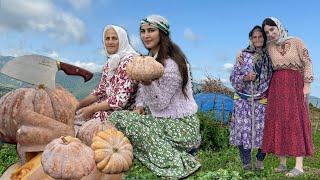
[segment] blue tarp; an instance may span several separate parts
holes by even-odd
[[[214,119],[226,123],[231,119],[231,115],[233,110],[233,99],[229,96],[219,93],[199,93],[195,95],[195,99],[199,109],[199,111],[204,112],[213,111],[213,113]]]

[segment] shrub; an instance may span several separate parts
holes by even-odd
[[[225,86],[221,80],[209,75],[206,75],[206,79],[201,82],[201,92],[210,92],[221,93],[232,97],[233,95],[233,91],[229,88]]]
[[[213,117],[212,112],[205,113],[199,112],[198,111],[198,116],[200,120],[200,131],[202,139],[202,143],[201,144],[200,149],[205,150],[212,150],[216,151],[220,150],[229,146],[229,133],[228,126],[225,125],[221,122],[214,121],[212,117]]]
[[[16,147],[15,145],[7,144],[3,144],[1,148],[0,149],[0,176],[9,166],[17,161],[18,161],[18,155],[17,157]]]

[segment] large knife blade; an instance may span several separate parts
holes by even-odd
[[[62,70],[68,75],[76,75],[84,77],[85,82],[91,79],[94,76],[91,72],[79,67],[73,65],[58,61],[48,57],[40,55],[25,55],[13,59],[8,62],[1,68],[0,72],[6,75],[19,80],[36,85],[43,85],[46,87],[53,89],[55,88],[55,80],[57,70]]]

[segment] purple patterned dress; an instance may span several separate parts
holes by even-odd
[[[252,137],[254,140],[254,148],[260,148],[262,144],[265,114],[266,100],[266,93],[268,88],[272,73],[272,65],[268,55],[264,50],[262,54],[254,51],[244,50],[242,54],[244,62],[242,64],[236,63],[230,76],[230,80],[232,85],[236,91],[234,101],[234,111],[230,125],[230,144],[238,146],[242,145],[244,149],[252,149]],[[243,79],[248,73],[254,71],[257,75],[256,80],[252,83],[243,81]],[[252,89],[253,87],[254,101],[252,103]],[[252,128],[252,121],[254,125]],[[254,116],[253,113],[253,108],[254,110]],[[252,134],[252,129],[254,130]]]

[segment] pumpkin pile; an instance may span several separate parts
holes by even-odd
[[[93,139],[91,147],[94,151],[94,157],[97,164],[97,168],[102,172],[108,174],[115,174],[120,173],[129,169],[132,164],[133,156],[133,148],[130,142],[127,137],[125,137],[123,133],[119,131],[112,129],[108,129],[108,130],[100,132]]]
[[[129,77],[132,79],[139,81],[150,81],[160,78],[163,74],[164,72],[164,68],[162,64],[157,61],[152,57],[148,56],[136,56],[134,59],[134,60],[127,64],[126,69],[126,71]]]
[[[110,122],[106,121],[102,121],[99,119],[93,119],[86,122],[80,127],[78,132],[76,136],[83,142],[87,145],[89,146],[92,144],[92,140],[93,138],[98,132],[106,130],[110,128],[115,129],[115,128]]]
[[[0,140],[10,143],[17,143],[17,149],[20,157],[21,167],[12,173],[11,178],[16,179],[33,179],[34,177],[42,179],[49,179],[53,178],[60,179],[97,179],[108,176],[117,178],[121,178],[122,172],[128,170],[132,164],[133,156],[133,148],[129,140],[111,124],[105,123],[98,120],[92,120],[85,123],[80,129],[78,135],[81,139],[74,138],[74,120],[75,110],[78,104],[77,99],[70,93],[62,87],[58,87],[52,90],[47,88],[39,87],[17,89],[6,94],[0,100]],[[43,151],[43,153],[37,154]]]
[[[30,88],[20,88],[10,92],[0,98],[0,140],[10,143],[17,143],[17,148],[22,164],[27,161],[26,157],[28,152],[38,152],[43,151],[45,146],[54,139],[64,135],[74,135],[73,124],[75,111],[78,101],[73,95],[62,87],[58,87],[52,90],[47,88],[35,87]]]

